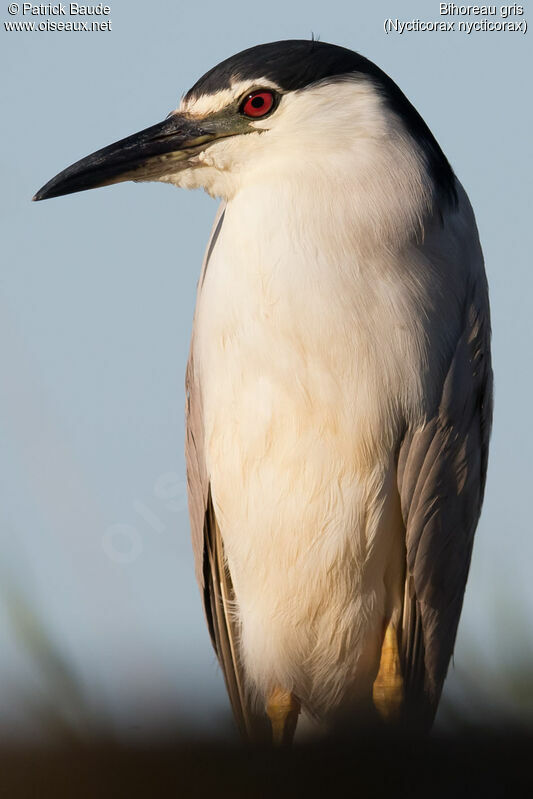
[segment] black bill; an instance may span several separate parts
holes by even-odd
[[[129,180],[155,180],[179,167],[179,161],[183,162],[203,144],[221,136],[228,135],[224,130],[214,130],[207,120],[206,126],[203,120],[195,120],[180,114],[174,114],[162,122],[114,143],[78,161],[61,172],[44,185],[32,199],[37,201]]]

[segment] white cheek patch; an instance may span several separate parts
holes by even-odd
[[[220,90],[214,94],[205,94],[195,98],[183,98],[176,112],[184,112],[196,116],[204,116],[218,112],[232,103],[251,90],[258,88],[268,88],[279,92],[281,88],[271,81],[263,77],[259,77],[252,80],[239,80],[233,81],[230,88]]]

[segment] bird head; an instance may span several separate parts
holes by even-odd
[[[179,106],[161,122],[93,153],[62,171],[35,194],[35,201],[126,181],[161,181],[187,188],[203,188],[211,194],[229,200],[246,182],[275,181],[279,184],[296,177],[303,191],[307,178],[343,181],[347,174],[361,173],[361,189],[372,182],[380,168],[379,179],[396,170],[410,174],[415,189],[430,203],[433,195],[453,192],[453,174],[430,130],[393,81],[374,64],[353,51],[323,42],[298,40],[264,44],[244,51],[218,64],[201,78],[183,98]]]

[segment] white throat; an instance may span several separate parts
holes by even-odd
[[[348,225],[338,224],[335,229],[352,231],[358,241],[398,241],[421,229],[421,220],[430,207],[432,192],[421,157],[402,123],[385,105],[383,99],[368,79],[351,77],[323,83],[284,95],[274,116],[252,123],[258,132],[223,139],[210,145],[196,157],[195,166],[184,173],[168,177],[169,181],[188,188],[202,187],[210,194],[231,202],[241,192],[251,193],[256,200],[258,192],[269,191],[284,197],[292,207],[293,216],[305,215],[306,224],[331,229],[328,208],[341,202]]]

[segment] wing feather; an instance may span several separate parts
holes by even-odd
[[[433,417],[421,428],[408,430],[400,447],[398,459],[398,483],[406,534],[406,576],[401,637],[401,652],[405,683],[406,708],[412,720],[427,726],[433,721],[454,644],[470,562],[474,534],[481,508],[484,490],[492,412],[492,374],[490,362],[490,325],[486,281],[481,276],[473,288],[464,312],[463,330],[448,368],[439,404]]]

